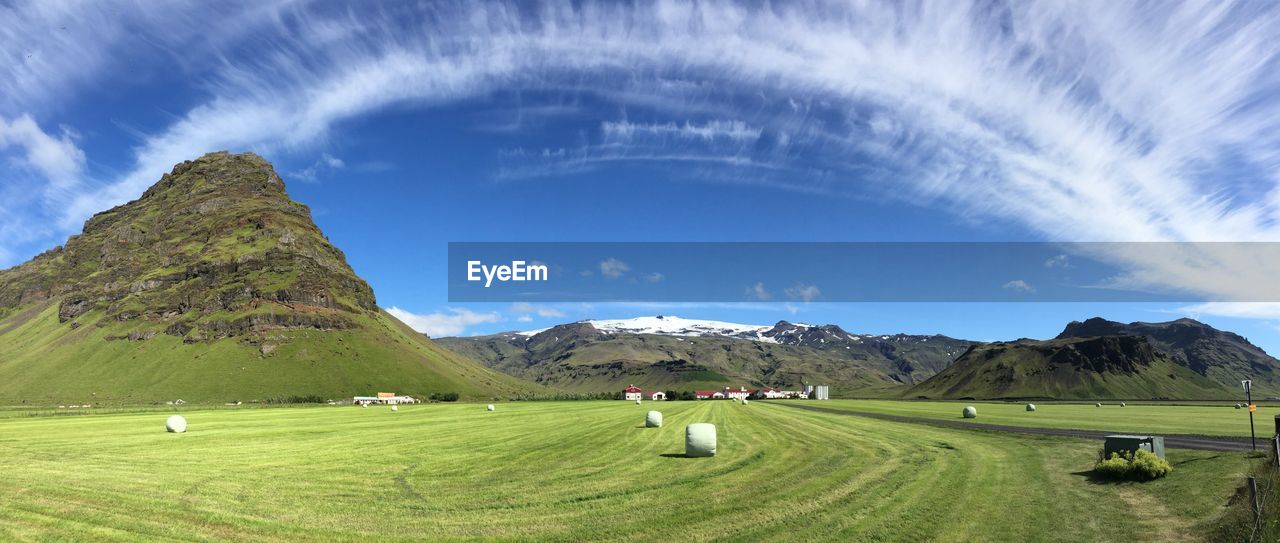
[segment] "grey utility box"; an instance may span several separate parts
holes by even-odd
[[[1110,435],[1105,437],[1104,452],[1105,458],[1110,458],[1113,453],[1121,452],[1127,454],[1131,454],[1140,449],[1156,454],[1161,459],[1165,459],[1165,450],[1163,437],[1157,436],[1117,435]]]

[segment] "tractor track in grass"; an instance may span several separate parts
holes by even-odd
[[[792,408],[835,414],[871,418],[896,422],[929,424],[944,427],[1050,436],[1070,437],[1089,439],[1102,439],[1109,435],[1132,433],[1128,432],[1030,427],[975,423],[939,419],[857,411],[842,409],[780,402],[776,404]],[[1162,434],[1166,448],[1180,448],[1224,452],[1251,451],[1251,444],[1248,438],[1220,436],[1179,435]],[[1267,447],[1264,438],[1262,446]]]

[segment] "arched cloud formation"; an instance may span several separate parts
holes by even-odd
[[[417,8],[296,2],[252,3],[249,10],[173,3],[136,8],[38,2],[4,9],[17,23],[0,35],[11,69],[0,75],[0,119],[33,119],[38,127],[97,83],[120,85],[118,73],[134,62],[185,73],[198,97],[164,127],[140,134],[130,167],[61,182],[66,189],[4,205],[0,228],[14,239],[56,238],[74,230],[89,214],[135,197],[174,163],[212,149],[231,148],[280,153],[303,152],[326,138],[335,124],[396,106],[439,107],[502,90],[584,93],[599,101],[652,110],[652,120],[607,120],[577,148],[509,149],[505,174],[519,178],[635,161],[695,164],[708,176],[839,196],[891,198],[971,219],[1018,225],[1038,239],[1081,241],[1280,241],[1280,5],[1258,2],[1171,3],[1101,2],[786,2],[765,6],[713,1],[644,3],[640,6],[469,2]],[[38,167],[14,184],[54,183]],[[22,226],[42,217],[51,226],[38,232]],[[55,32],[64,21],[100,21]]]

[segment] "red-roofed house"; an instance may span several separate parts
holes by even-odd
[[[634,385],[630,385],[623,390],[624,400],[632,401],[642,399],[644,393],[642,389]]]
[[[700,400],[705,399],[724,399],[725,397],[723,393],[719,391],[711,390],[695,390],[695,394],[696,398]]]
[[[738,399],[740,400],[749,398],[757,389],[748,389],[744,387],[740,387],[736,389],[728,387],[726,387],[723,392],[724,396],[728,398]]]
[[[657,401],[662,401],[667,399],[664,391],[644,391],[640,388],[634,385],[630,385],[623,390],[623,400],[633,401],[645,399]]]

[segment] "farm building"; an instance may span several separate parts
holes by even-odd
[[[773,388],[763,388],[755,391],[752,395],[752,399],[777,399],[786,398],[787,396],[783,391]]]
[[[815,398],[821,400],[825,400],[829,399],[829,387],[826,385],[805,385],[805,397],[810,398]]]
[[[725,397],[740,400],[749,398],[753,393],[757,391],[756,389],[748,389],[744,387],[740,387],[736,389],[728,387],[726,387],[723,392]]]
[[[705,399],[724,399],[725,397],[723,393],[719,391],[711,390],[695,390],[695,394],[696,398],[700,400]]]
[[[645,399],[657,401],[661,401],[666,399],[665,393],[661,391],[651,391],[647,392],[634,385],[630,385],[623,390],[623,399],[630,401]]]
[[[418,400],[410,396],[401,395],[397,395],[393,393],[378,393],[377,396],[354,396],[352,405],[388,404],[386,405],[409,404],[418,403]]]
[[[634,385],[630,385],[623,390],[623,399],[628,401],[642,399],[643,393],[642,389]]]

